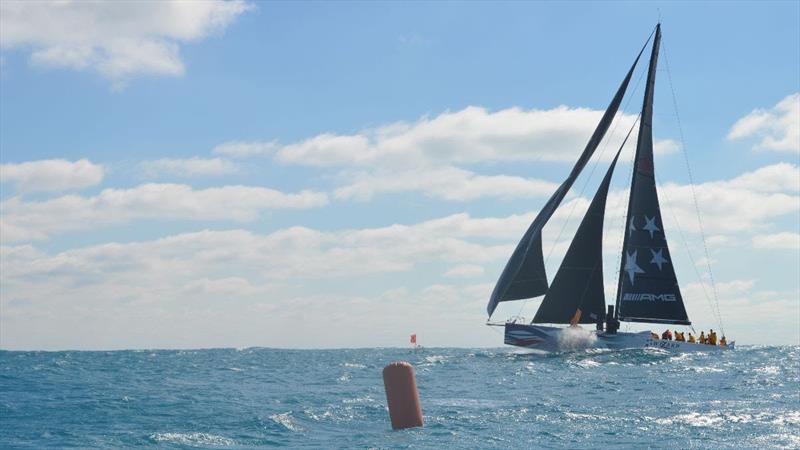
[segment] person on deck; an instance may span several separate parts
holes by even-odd
[[[727,346],[727,342],[725,336],[723,335],[720,340],[719,343],[720,347],[721,345],[722,347]]]
[[[709,334],[708,343],[710,345],[716,345],[717,343],[717,338],[716,334],[713,329],[711,329]]]
[[[688,342],[691,343],[696,343],[696,340],[693,334],[691,332],[689,333]]]
[[[684,336],[682,332],[678,332],[676,329],[675,334],[675,340],[681,342],[685,342]]]
[[[701,331],[701,333],[698,339],[698,342],[701,344],[706,344],[706,338],[704,334],[704,331]]]

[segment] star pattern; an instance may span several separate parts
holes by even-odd
[[[634,280],[635,274],[640,273],[646,272],[640,268],[636,262],[638,250],[637,250],[632,253],[626,253],[626,258],[624,270],[628,273],[630,280],[631,284],[634,285]]]
[[[635,231],[637,230],[634,224],[634,219],[636,218],[632,216],[630,219],[628,228],[629,234],[629,236],[632,235],[633,231]]]
[[[646,224],[643,228],[643,230],[649,231],[651,239],[655,236],[652,234],[656,231],[662,231],[656,226],[655,221],[656,217],[650,218],[645,215]]]
[[[669,263],[669,261],[665,258],[664,257],[662,253],[664,249],[658,249],[658,251],[652,250],[654,249],[650,249],[651,252],[653,257],[651,261],[650,262],[657,265],[660,272],[662,269],[662,265],[665,263]]]

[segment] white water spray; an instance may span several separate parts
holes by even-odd
[[[558,335],[558,348],[563,351],[584,349],[593,346],[597,339],[596,335],[594,332],[578,327],[569,327],[562,330]]]

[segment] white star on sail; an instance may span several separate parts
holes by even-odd
[[[648,218],[645,214],[646,224],[643,228],[643,230],[649,231],[651,239],[653,238],[653,233],[656,231],[662,231],[657,227],[655,223],[655,216],[652,218]]]
[[[651,263],[656,264],[661,272],[662,268],[663,263],[669,263],[669,261],[664,258],[662,253],[664,249],[659,249],[657,252],[652,249],[650,249],[651,252],[653,256]]]
[[[632,235],[633,231],[634,231],[638,230],[635,227],[634,222],[634,218],[633,215],[630,219],[629,224],[628,231],[629,229],[629,236]]]
[[[635,274],[640,273],[646,273],[638,266],[636,261],[637,257],[638,249],[631,254],[626,252],[626,260],[625,264],[624,271],[628,272],[632,286],[634,284],[634,280]]]

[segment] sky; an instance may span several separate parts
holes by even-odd
[[[251,347],[316,348],[406,346],[413,332],[422,346],[502,346],[502,328],[486,327],[486,303],[503,266],[535,214],[568,173],[624,75],[660,17],[663,35],[654,103],[655,164],[665,230],[687,311],[697,331],[717,328],[741,345],[800,345],[800,5],[796,2],[221,2],[22,2],[3,0],[0,11],[0,349],[97,349]],[[544,252],[551,279],[610,160],[640,110],[646,61],[638,65],[621,110],[595,156],[544,231]],[[604,235],[604,277],[607,304],[615,299],[633,144],[623,150],[609,193]],[[533,316],[540,299],[501,303],[491,320]]]

